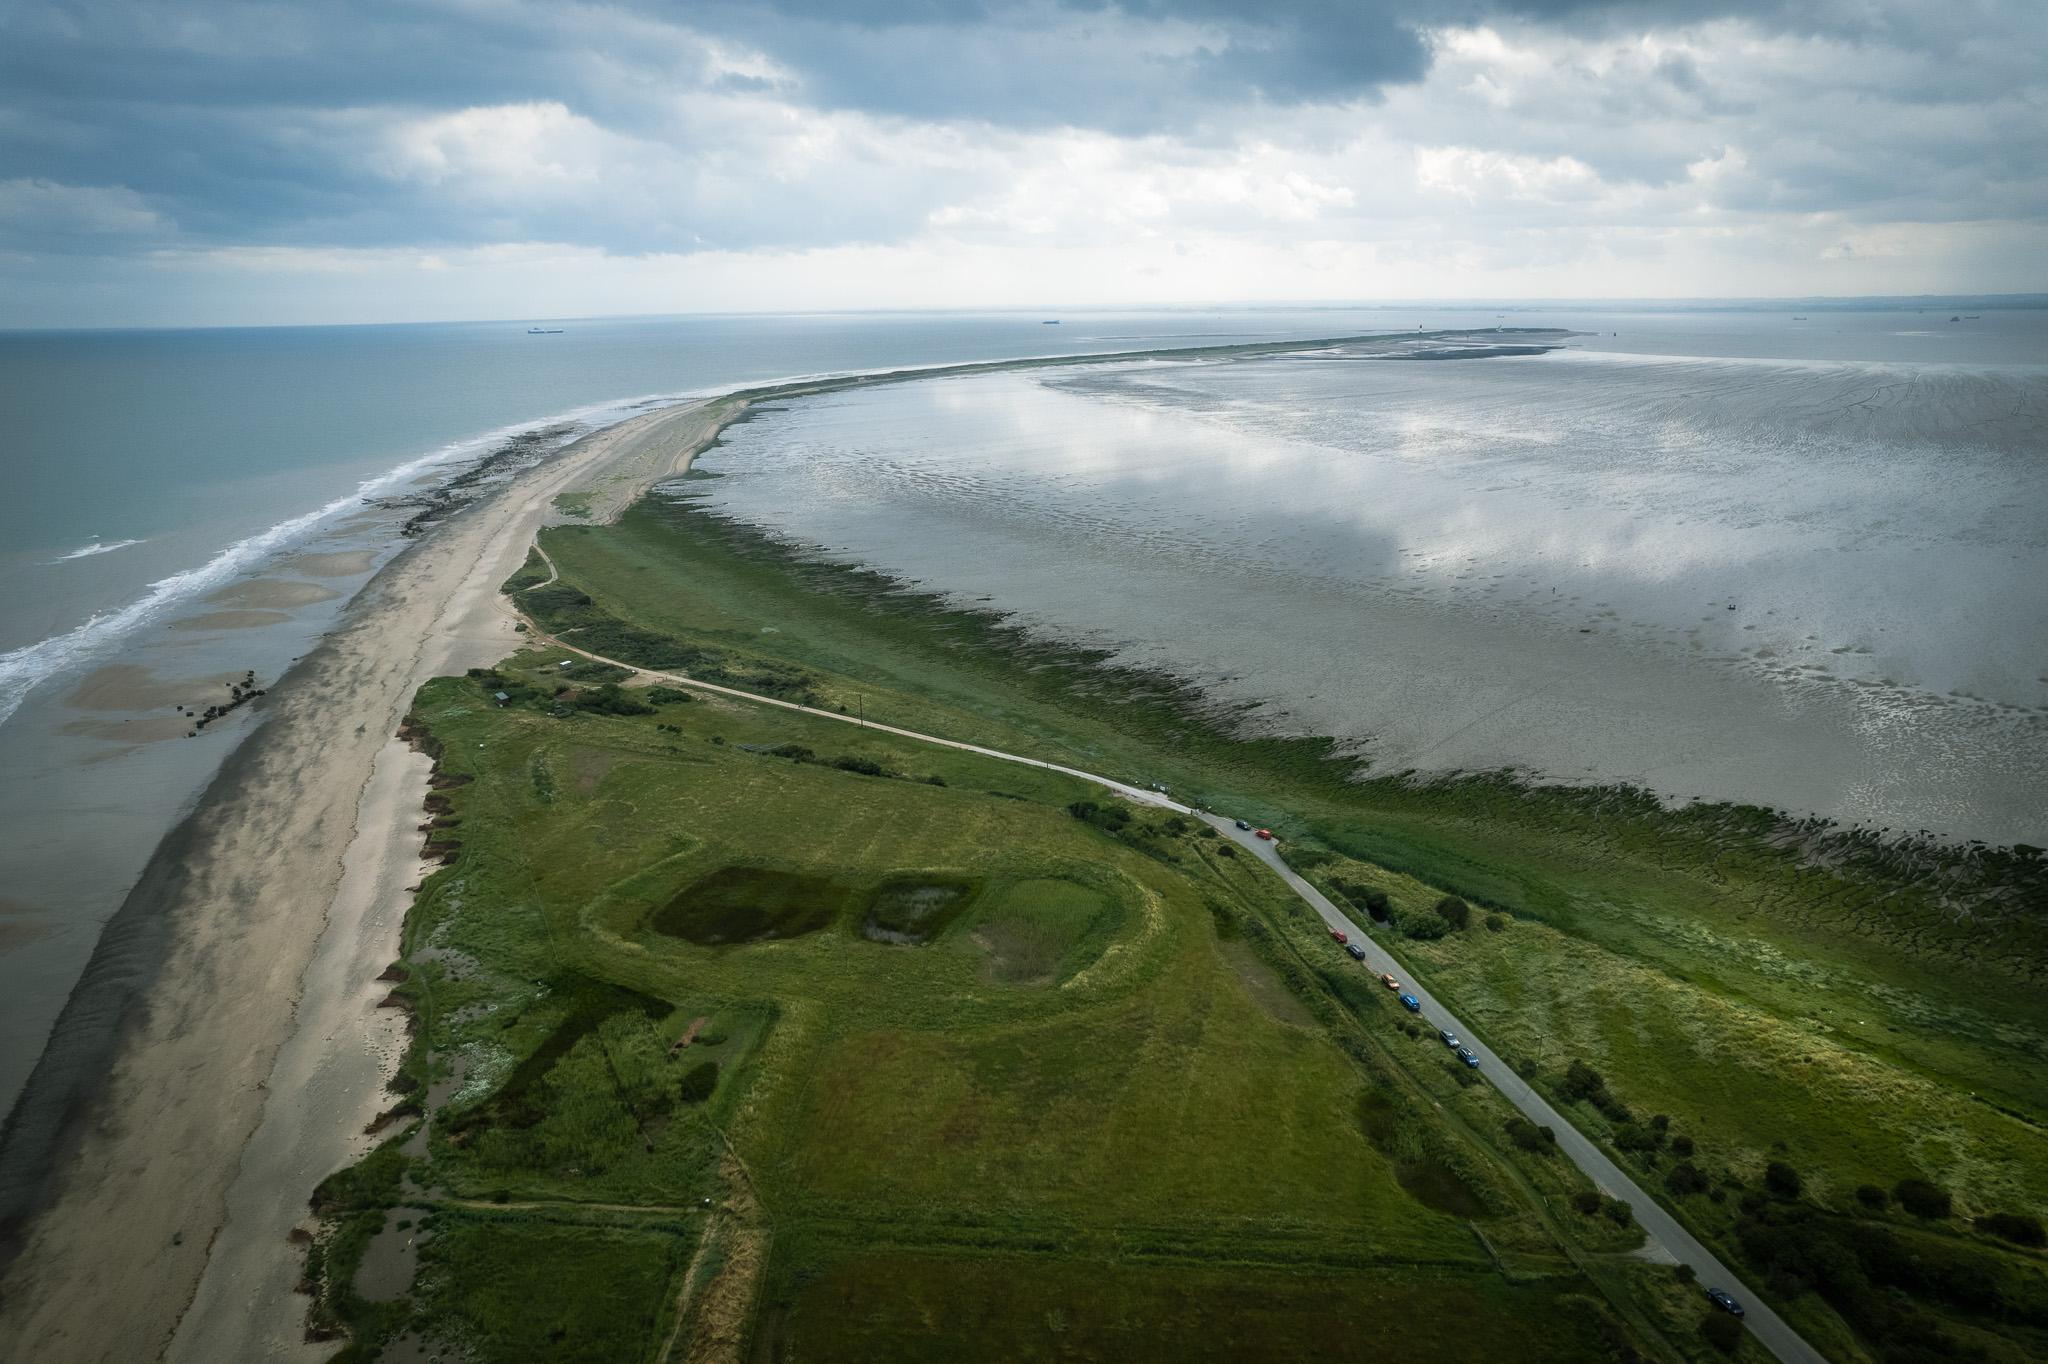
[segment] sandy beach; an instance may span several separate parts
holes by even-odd
[[[121,972],[89,970],[65,1012],[107,1018],[115,1039],[98,1093],[44,1106],[39,1137],[51,1153],[44,1205],[24,1229],[0,1277],[0,1357],[46,1361],[223,1360],[324,1357],[332,1348],[302,1345],[297,1250],[286,1242],[317,1180],[364,1149],[363,1128],[388,1101],[381,1087],[400,1043],[394,1018],[377,1014],[375,976],[392,958],[420,847],[416,826],[428,765],[391,739],[419,685],[430,677],[496,661],[517,639],[497,594],[562,492],[591,491],[594,519],[606,518],[652,483],[684,469],[730,411],[699,403],[646,414],[587,437],[436,530],[373,578],[331,634],[264,698],[261,724],[228,762],[195,811],[162,845],[117,917],[102,950],[155,952],[140,998],[97,998],[94,985]],[[345,574],[351,555],[308,553],[291,566],[308,577]],[[117,674],[99,679],[108,692],[162,687],[161,680]]]

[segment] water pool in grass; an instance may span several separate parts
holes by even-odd
[[[657,933],[708,946],[798,937],[826,927],[845,909],[851,897],[849,888],[827,878],[759,867],[729,866],[699,879],[654,911],[649,924]]]

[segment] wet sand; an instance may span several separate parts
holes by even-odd
[[[342,551],[338,552],[316,552],[299,555],[284,565],[293,571],[312,577],[347,577],[367,572],[374,565],[375,555],[368,551]]]
[[[66,698],[66,704],[75,709],[97,712],[143,712],[181,705],[197,709],[225,698],[229,684],[240,680],[240,674],[226,672],[190,678],[167,678],[142,665],[110,664],[88,674]]]
[[[171,621],[169,629],[184,631],[199,631],[259,628],[284,622],[290,618],[286,612],[272,610],[242,609],[217,611]]]
[[[203,598],[207,603],[232,608],[285,610],[332,600],[341,595],[337,590],[319,584],[271,578],[255,578],[232,584]]]
[[[682,467],[716,427],[712,413],[699,406],[654,412],[585,438],[392,560],[330,633],[269,695],[263,724],[229,760],[193,814],[167,839],[103,938],[15,1115],[17,1148],[49,1151],[42,1206],[19,1232],[0,1278],[0,1357],[75,1361],[153,1359],[173,1345],[181,1360],[257,1360],[289,1347],[305,1306],[292,1292],[298,1253],[284,1241],[319,1177],[346,1160],[378,1104],[390,1048],[365,1042],[367,978],[396,955],[401,895],[416,865],[426,767],[392,751],[391,737],[424,680],[500,659],[517,641],[497,588],[519,566],[554,497],[627,462],[637,475],[610,492],[620,499]],[[293,568],[317,576],[346,574],[361,555],[302,555]],[[94,694],[134,702],[154,680],[116,673]],[[104,1075],[96,1094],[60,1093],[49,1076]],[[110,991],[138,982],[140,997],[110,998]]]

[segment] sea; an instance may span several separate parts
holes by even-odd
[[[373,327],[0,333],[0,444],[13,493],[0,516],[0,1108],[12,1103],[103,928],[152,854],[263,711],[260,700],[194,731],[193,718],[246,682],[265,686],[310,648],[392,553],[421,495],[521,435],[539,452],[650,407],[765,380],[1010,358],[1457,328],[1558,327],[1575,333],[1554,353],[1482,360],[1360,361],[1336,353],[975,375],[808,398],[731,430],[691,489],[778,534],[1186,677],[1275,731],[1335,735],[1379,772],[1513,768],[1541,781],[1634,781],[1673,799],[1735,799],[1959,839],[2048,841],[2048,311],[1932,304],[1899,308],[1361,307],[579,319]]]

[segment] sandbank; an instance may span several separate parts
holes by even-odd
[[[272,578],[255,578],[232,584],[208,595],[204,601],[220,606],[249,609],[290,609],[332,600],[343,594],[335,589],[319,584]]]
[[[286,612],[271,610],[239,609],[217,611],[184,618],[170,622],[168,628],[183,631],[197,631],[259,628],[284,622],[291,619]]]

